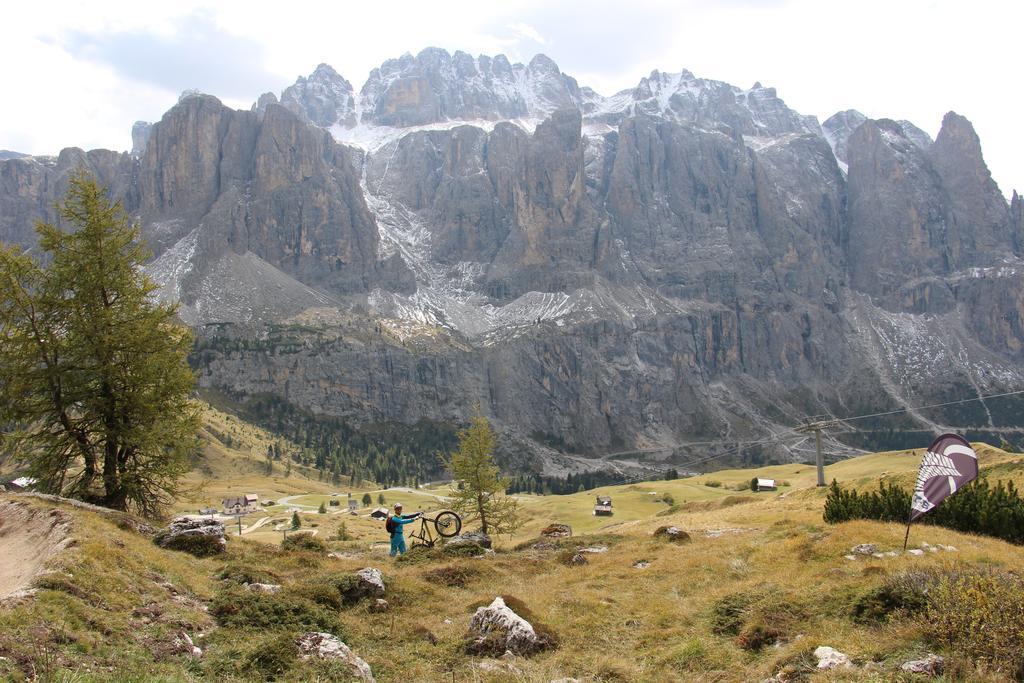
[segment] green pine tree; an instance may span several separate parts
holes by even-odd
[[[469,522],[479,521],[483,533],[513,533],[521,524],[517,501],[504,493],[510,483],[508,479],[500,476],[500,471],[493,458],[493,452],[496,445],[496,436],[486,418],[478,414],[472,419],[470,426],[458,432],[459,448],[445,462],[454,479],[450,495],[453,500],[453,508]]]
[[[293,530],[301,528],[301,520],[299,516],[297,511],[293,511],[291,522],[291,527]]]
[[[44,266],[34,261],[19,247],[0,247],[0,368],[0,422],[16,428],[4,438],[45,491],[86,500],[117,509],[133,509],[147,515],[157,515],[175,498],[179,478],[190,468],[189,457],[198,444],[199,409],[189,400],[195,381],[186,361],[192,341],[189,331],[175,321],[176,307],[154,301],[156,286],[141,269],[150,254],[120,203],[113,203],[91,175],[79,171],[70,178],[67,196],[58,207],[62,225],[37,225]]]
[[[324,502],[321,502],[321,503],[318,509],[318,513],[321,514],[326,514],[327,512],[326,506]]]
[[[367,492],[362,497],[362,502],[363,506],[368,506],[372,505],[373,500],[371,494]]]

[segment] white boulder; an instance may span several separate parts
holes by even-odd
[[[278,584],[260,583],[250,583],[245,585],[248,590],[255,593],[268,594],[275,594],[281,590],[282,586]]]
[[[923,674],[933,676],[941,674],[943,670],[945,662],[943,657],[930,653],[924,659],[905,662],[900,669],[905,672]]]
[[[467,637],[467,650],[470,654],[499,655],[505,652],[510,652],[516,655],[527,656],[548,648],[554,644],[551,639],[538,633],[532,624],[508,607],[503,598],[499,596],[488,606],[478,608],[471,620]]]
[[[296,642],[301,654],[302,659],[307,660],[313,658],[344,662],[354,678],[372,683],[375,681],[370,666],[361,658],[356,655],[342,640],[331,634],[319,632],[310,632],[299,637]]]
[[[852,668],[853,665],[849,657],[845,654],[827,646],[821,646],[815,649],[814,654],[818,661],[817,666],[818,670],[829,670],[839,668]]]
[[[364,568],[355,573],[359,581],[359,588],[367,595],[373,597],[380,597],[384,595],[386,591],[382,573],[379,569],[373,568]]]

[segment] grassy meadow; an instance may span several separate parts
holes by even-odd
[[[570,676],[581,681],[758,681],[781,673],[788,680],[915,680],[897,669],[902,662],[936,651],[948,657],[946,680],[1014,680],[1006,667],[940,640],[929,622],[899,608],[865,621],[862,611],[877,608],[877,595],[913,575],[947,576],[982,570],[1008,576],[1024,574],[1023,548],[992,539],[924,525],[914,526],[910,543],[955,546],[914,556],[846,558],[854,544],[875,543],[884,551],[901,548],[902,525],[859,521],[830,526],[821,521],[824,491],[816,487],[814,467],[794,465],[723,471],[694,478],[623,485],[565,496],[520,496],[526,523],[514,537],[497,539],[496,552],[479,558],[455,557],[436,551],[415,553],[398,562],[387,556],[381,524],[362,515],[318,514],[314,508],[332,492],[300,477],[262,478],[229,461],[240,457],[231,453],[217,466],[239,478],[217,483],[226,490],[250,482],[263,495],[300,495],[302,524],[327,542],[324,552],[281,550],[279,532],[261,530],[230,539],[227,555],[201,559],[157,548],[149,539],[96,514],[69,509],[77,544],[54,560],[50,573],[37,580],[37,595],[0,611],[0,678],[15,680],[138,681],[346,680],[337,669],[297,659],[289,640],[297,631],[330,629],[370,664],[378,681],[549,681]],[[465,654],[463,640],[473,609],[500,594],[517,598],[558,637],[559,647],[528,659],[490,660]],[[861,486],[873,486],[880,478],[913,479],[920,452],[892,452],[866,456],[828,466],[827,478]],[[315,602],[340,578],[368,565],[384,571],[390,610],[377,614],[367,602],[327,607]],[[251,624],[218,623],[217,601],[254,599],[232,587],[232,577],[240,574],[284,585],[284,592],[257,605]],[[1023,457],[978,444],[983,468],[1015,479],[1024,474]],[[382,491],[388,503],[400,499],[408,509],[439,509],[442,490],[399,491]],[[817,673],[812,651],[825,644],[850,655],[856,669]],[[575,536],[533,549],[538,530],[553,521],[572,524]],[[787,483],[775,492],[733,491],[755,475]],[[193,660],[167,644],[184,630],[205,653]],[[656,528],[670,523],[688,532],[689,542],[677,544],[654,537]],[[612,496],[616,515],[596,518],[590,512],[597,493]],[[608,550],[586,554],[587,564],[571,565],[565,560],[584,546]],[[351,539],[336,540],[343,521]],[[239,434],[255,441],[259,432]]]

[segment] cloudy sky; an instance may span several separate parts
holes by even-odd
[[[653,69],[691,72],[749,88],[756,80],[774,87],[792,108],[823,120],[839,109],[855,108],[869,116],[909,119],[934,136],[946,111],[955,110],[973,121],[994,176],[1004,193],[1024,188],[1024,146],[1018,133],[1022,106],[1020,28],[1024,23],[1024,3],[1016,0],[650,0],[567,2],[548,0],[373,2],[352,3],[292,0],[265,11],[251,0],[206,3],[190,0],[156,3],[133,1],[68,2],[51,0],[6,7],[0,51],[0,89],[5,95],[0,121],[0,148],[43,155],[67,146],[129,149],[131,124],[137,120],[157,121],[184,89],[196,88],[216,95],[231,106],[247,108],[261,92],[280,90],[325,61],[360,88],[371,68],[388,58],[434,46],[480,54],[502,53],[523,62],[539,51],[549,55],[566,72],[605,95],[633,85]]]

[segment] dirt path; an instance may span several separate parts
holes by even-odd
[[[69,541],[70,524],[67,516],[59,510],[50,510],[34,507],[25,503],[0,498],[0,601],[29,589],[32,581],[44,568],[47,561],[66,547]]]

